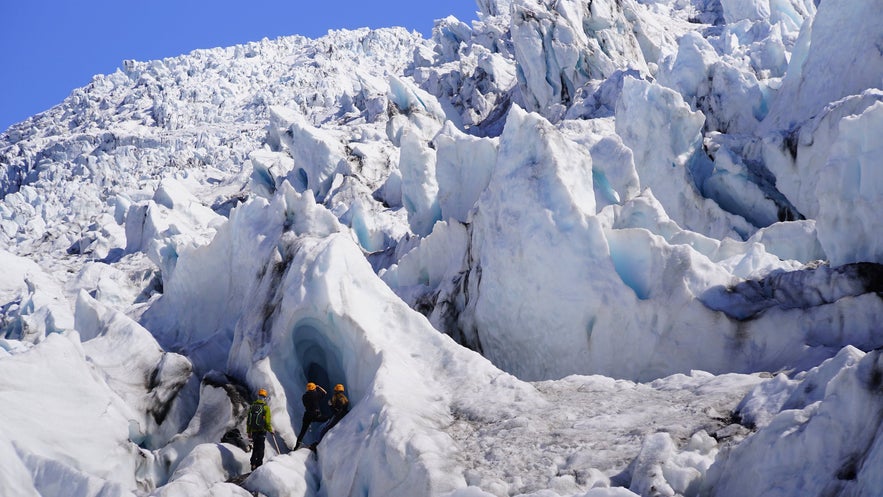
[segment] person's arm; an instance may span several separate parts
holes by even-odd
[[[274,433],[271,420],[271,412],[269,406],[268,406],[264,409],[265,415],[265,419],[267,431],[271,433]]]

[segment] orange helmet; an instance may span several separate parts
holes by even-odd
[[[258,390],[258,395],[264,397],[268,396],[267,395],[267,390],[263,388],[262,388]]]
[[[308,382],[306,385],[306,390],[308,391],[312,391],[316,389],[316,384],[312,382]]]
[[[337,392],[343,392],[344,390],[344,386],[341,384],[336,384],[334,388],[334,391]]]

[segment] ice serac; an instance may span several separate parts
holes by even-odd
[[[477,5],[483,15],[495,16],[508,13],[511,4],[511,0],[477,0]]]
[[[461,320],[464,327],[479,335],[482,352],[500,367],[526,379],[560,376],[586,368],[587,330],[591,328],[590,316],[595,310],[588,304],[580,305],[598,284],[597,268],[610,266],[605,239],[599,223],[594,219],[595,209],[591,158],[557,131],[543,117],[512,107],[501,139],[497,164],[489,186],[477,203],[472,225],[471,261],[467,307]],[[622,294],[613,287],[607,297],[614,299]],[[562,359],[553,363],[544,359],[553,355]],[[547,333],[548,339],[537,340]]]
[[[544,2],[525,0],[513,3],[511,32],[522,104],[528,111],[536,111],[553,120],[557,121],[572,102],[577,90],[590,80],[606,79],[618,69],[633,68],[649,74],[641,46],[636,36],[641,22],[634,3],[597,1],[586,4],[572,0],[557,2],[548,5]]]
[[[0,429],[0,439],[13,440],[17,456],[32,474],[43,474],[42,478],[33,481],[41,495],[62,495],[61,486],[76,488],[82,497],[95,497],[107,485],[107,495],[129,495],[137,489],[151,490],[151,483],[136,477],[146,460],[140,449],[129,440],[131,409],[119,396],[112,392],[87,361],[77,333],[65,334],[52,334],[29,350],[0,360],[0,377],[4,386],[0,391],[0,413],[5,421]]]
[[[436,160],[436,152],[426,141],[421,139],[419,134],[405,128],[401,136],[401,153],[399,163],[399,168],[402,174],[402,202],[408,214],[409,226],[414,233],[421,236],[425,236],[431,233],[433,225],[438,221],[442,220],[438,197],[438,185],[435,172]]]
[[[0,271],[4,275],[0,280],[0,295],[6,303],[3,307],[3,319],[0,323],[0,337],[31,343],[41,342],[48,334],[73,329],[74,323],[73,313],[67,303],[61,286],[57,280],[43,270],[39,265],[28,259],[20,257],[4,250],[0,250]]]
[[[203,244],[214,235],[214,227],[220,223],[222,218],[192,195],[181,182],[168,178],[160,183],[151,200],[130,205],[126,217],[126,252],[144,252],[160,269],[164,279],[170,277],[175,268],[179,253],[187,247]]]
[[[189,460],[189,456],[195,451],[200,452],[206,444],[214,444],[221,440],[224,434],[230,430],[241,428],[248,404],[242,397],[232,398],[224,384],[213,381],[217,378],[224,378],[219,374],[211,374],[206,376],[198,387],[198,405],[185,425],[164,445],[151,453],[154,460],[152,476],[158,486],[162,486],[176,478],[176,474],[185,473]],[[228,460],[233,459],[227,464],[236,464],[232,461],[245,458],[241,448],[227,449],[229,453]],[[274,454],[274,449],[270,448],[267,453]]]
[[[883,58],[880,47],[883,34],[878,20],[880,5],[876,0],[854,2],[846,6],[824,2],[818,3],[818,10],[809,22],[803,22],[798,45],[794,49],[787,73],[771,107],[770,117],[763,123],[770,129],[790,129],[801,126],[804,122],[823,111],[827,105],[852,95],[857,95],[869,88],[880,88],[883,75]]]
[[[235,447],[222,444],[204,444],[198,446],[183,459],[166,485],[151,494],[152,497],[173,497],[179,495],[198,495],[205,492],[214,497],[246,497],[253,494],[238,486],[226,483],[230,479],[247,471],[249,467],[248,454]]]
[[[437,21],[433,31],[434,53],[432,57],[415,57],[412,78],[424,89],[435,96],[450,110],[449,115],[465,127],[471,127],[473,133],[488,136],[499,135],[499,127],[512,98],[510,94],[516,85],[516,66],[511,54],[512,48],[508,31],[509,19],[507,6],[504,13],[486,16],[471,29],[464,23],[452,17]]]
[[[454,220],[464,223],[469,221],[469,213],[481,194],[487,187],[490,181],[497,156],[498,140],[491,138],[478,138],[464,134],[448,123],[433,140],[437,148],[435,173],[438,184],[438,200],[442,220]]]
[[[826,191],[828,187],[820,184],[824,171],[834,152],[834,146],[841,134],[841,122],[848,119],[852,120],[864,114],[867,110],[883,100],[883,89],[871,88],[861,93],[832,103],[796,129],[786,134],[769,134],[764,136],[760,147],[763,160],[774,176],[777,189],[782,192],[803,216],[815,220],[820,212],[819,189]],[[846,170],[852,173],[841,178],[831,177],[836,171],[829,171],[826,177],[838,182],[859,180],[854,166]],[[853,200],[854,190],[850,190],[850,194],[837,199],[832,209],[838,210]],[[852,138],[844,137],[846,141]],[[848,124],[845,129],[850,130]]]
[[[389,139],[399,147],[398,169],[401,179],[401,201],[407,213],[409,225],[412,231],[421,236],[429,235],[433,224],[441,219],[438,195],[438,183],[436,177],[436,151],[430,140],[440,131],[446,119],[441,105],[435,97],[405,80],[392,77],[389,81],[389,98],[395,112],[392,112],[386,130]]]
[[[719,239],[728,236],[735,239],[743,239],[753,233],[754,228],[742,218],[724,211],[717,203],[703,197],[697,185],[703,182],[706,168],[703,164],[701,129],[704,121],[703,113],[691,111],[678,93],[657,84],[626,76],[623,82],[623,90],[616,107],[616,130],[625,145],[633,150],[635,164],[642,186],[649,187],[673,220],[685,228]],[[658,133],[663,128],[666,133]]]
[[[148,331],[123,314],[100,303],[81,290],[78,297],[76,312],[76,329],[80,332],[84,351],[89,362],[99,370],[108,386],[134,410],[134,414],[130,419],[130,439],[149,449],[161,447],[175,434],[183,428],[181,420],[169,415],[177,395],[190,378],[192,366],[189,360],[181,355],[164,351]]]
[[[347,174],[351,172],[348,163],[345,159],[346,155],[344,148],[346,140],[336,132],[317,128],[309,123],[306,118],[294,111],[279,107],[271,109],[271,132],[268,138],[269,142],[275,144],[275,148],[291,157],[295,158],[293,168],[286,176],[289,182],[301,191],[309,188],[319,200],[324,199],[330,189],[335,174]]]
[[[437,223],[434,227],[432,233],[421,241],[420,245],[412,249],[387,270],[380,272],[381,278],[404,300],[415,309],[436,313],[436,296],[446,285],[455,280],[465,269],[469,240],[469,235],[465,225],[453,221]]]
[[[820,392],[818,401],[811,397],[806,404],[788,405],[755,434],[738,446],[721,453],[703,485],[703,491],[722,497],[742,495],[763,495],[782,497],[798,494],[871,496],[877,494],[883,481],[881,466],[883,459],[883,439],[880,430],[882,412],[880,393],[883,363],[879,350],[865,354],[858,351],[859,360],[837,360],[839,369],[830,380],[814,381],[822,378],[808,377],[803,382],[809,387]],[[752,478],[743,477],[750,470]]]
[[[879,124],[872,109],[883,97],[880,92],[883,64],[880,48],[882,33],[871,12],[880,10],[877,2],[857,2],[849,8],[838,8],[830,4],[819,4],[817,14],[803,25],[780,89],[775,95],[769,115],[762,124],[764,161],[775,176],[777,187],[805,217],[818,220],[819,238],[834,264],[861,261],[879,261],[879,249],[874,241],[862,238],[856,228],[873,229],[874,222],[863,213],[871,206],[879,203],[871,192],[878,162],[868,158],[875,146],[862,137],[866,132],[879,134]],[[862,121],[862,131],[854,124]],[[860,172],[872,174],[860,178]]]
[[[271,249],[285,226],[297,226],[306,216],[295,216],[294,211],[301,204],[285,203],[285,195],[296,195],[290,184],[285,183],[284,195],[277,193],[270,201],[260,198],[254,200],[248,209],[233,209],[229,222],[221,226],[211,243],[225,246],[223,254],[208,256],[213,253],[209,246],[192,247],[181,254],[176,272],[165,286],[163,296],[144,313],[142,321],[154,334],[165,349],[186,351],[197,371],[225,370],[228,351],[233,341],[236,323],[247,309],[244,300],[235,296],[248,295],[254,284],[251,278],[238,278],[237,274],[259,274],[267,271],[266,263],[254,254]],[[312,226],[324,226],[324,233],[335,232],[342,228],[328,211],[313,211],[310,220]],[[296,197],[315,201],[310,190]],[[192,300],[190,294],[200,294],[201,298]],[[231,225],[240,225],[237,232],[232,231]]]
[[[680,38],[676,54],[670,55],[661,61],[656,75],[660,83],[679,92],[687,103],[705,114],[707,129],[736,134],[752,133],[767,113],[769,79],[784,72],[785,58],[784,41],[771,37],[763,38],[763,42],[773,46],[768,47],[756,41],[757,48],[752,48],[754,44],[734,47],[722,43],[716,44],[695,32],[689,32]],[[730,33],[726,27],[720,37],[741,36],[751,40],[750,34],[739,31]],[[767,76],[761,80],[760,76]]]
[[[820,174],[820,179],[816,190],[819,198],[819,209],[817,227],[821,244],[833,265],[837,265],[855,262],[870,262],[883,263],[883,241],[876,234],[883,231],[883,219],[877,214],[883,204],[883,144],[879,138],[883,133],[883,101],[878,101],[858,115],[845,117],[840,121],[837,139],[832,145],[830,155]]]
[[[747,241],[762,243],[766,250],[784,260],[794,260],[804,263],[828,259],[818,239],[815,221],[805,220],[803,221],[779,222],[759,230]]]

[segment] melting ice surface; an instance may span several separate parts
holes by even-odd
[[[59,105],[8,129],[0,138],[0,486],[13,496],[539,496],[877,496],[883,486],[883,334],[882,207],[883,65],[879,1],[831,2],[738,0],[715,2],[478,0],[479,21],[438,20],[431,41],[400,29],[337,31],[317,40],[287,37],[149,62],[127,61],[115,74],[98,76]],[[306,382],[345,384],[353,409],[312,451],[293,449],[303,411],[300,398]],[[230,433],[244,430],[245,410],[258,388],[267,388],[275,429],[264,464],[249,475],[249,455]]]

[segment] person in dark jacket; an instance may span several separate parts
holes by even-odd
[[[321,402],[327,394],[326,390],[312,382],[308,382],[306,386],[306,390],[302,397],[302,402],[304,407],[304,411],[301,429],[296,441],[295,450],[301,447],[301,442],[306,434],[311,423],[324,421],[329,419],[322,415],[320,409]]]
[[[270,408],[266,403],[267,395],[267,391],[262,388],[258,390],[258,397],[251,405],[248,412],[246,426],[248,436],[253,445],[253,450],[250,461],[252,471],[262,464],[264,458],[266,433],[274,433],[271,420]]]
[[[322,430],[320,434],[319,439],[321,440],[328,431],[332,428],[348,413],[349,407],[349,402],[344,392],[344,387],[341,383],[334,386],[334,393],[329,403],[333,411],[331,418]]]

